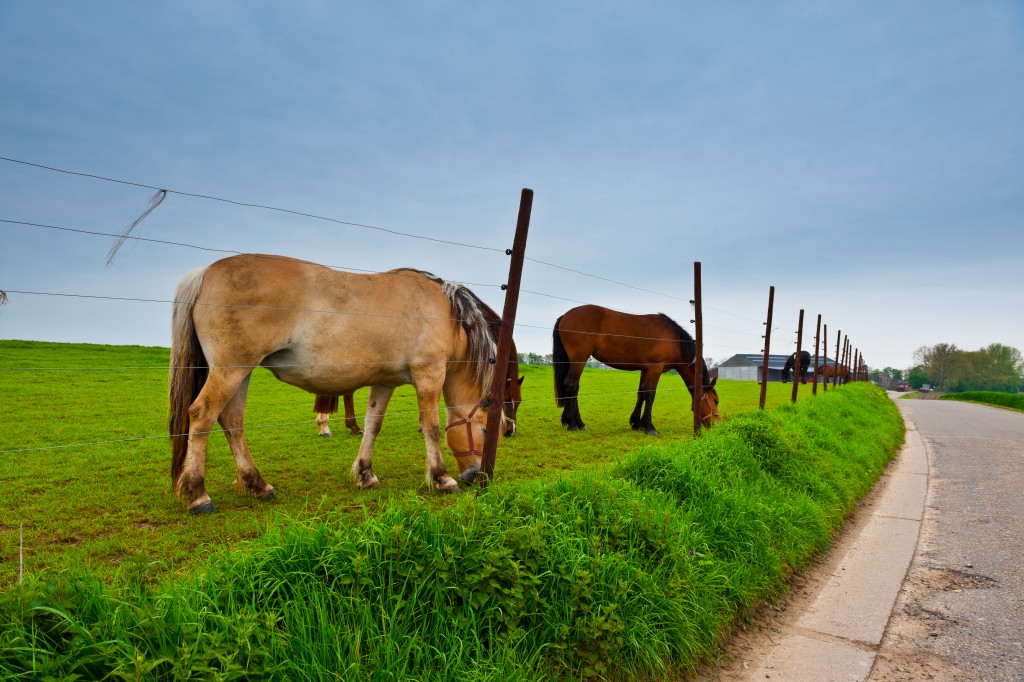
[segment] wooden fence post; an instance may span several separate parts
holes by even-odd
[[[798,325],[796,351],[793,370],[793,385],[792,389],[791,402],[795,403],[798,397],[799,383],[798,379],[801,371],[801,365],[802,337],[804,317],[804,309],[800,309],[799,314],[799,321]]]
[[[701,262],[694,262],[694,297],[693,302],[695,309],[694,313],[695,335],[694,386],[692,401],[694,418],[693,427],[695,437],[699,435],[702,423],[701,417],[703,396],[703,347],[702,322],[701,273]]]
[[[770,285],[770,288],[766,326],[766,332],[763,336],[764,340],[763,359],[761,374],[761,384],[759,404],[759,409],[764,409],[766,396],[768,377],[768,369],[770,342],[774,295],[775,287]]]
[[[835,368],[835,372],[833,376],[833,387],[838,386],[839,378],[839,373],[841,365],[840,350],[840,344],[842,336],[841,330],[837,330],[835,358],[836,367]]]
[[[822,353],[824,366],[827,370],[827,359],[828,341],[827,324],[823,324],[823,334]],[[823,370],[822,375],[822,381],[823,391],[827,393],[828,387],[828,379]]]
[[[819,363],[819,357],[820,337],[822,325],[822,319],[821,314],[818,314],[817,319],[817,324],[815,336],[815,347],[814,362],[812,380],[812,395],[816,397],[817,391],[817,379]]]
[[[522,272],[525,250],[534,194],[532,189],[522,189],[521,199],[514,240],[512,249],[505,251],[511,257],[508,283],[503,287],[506,292],[504,307],[498,334],[494,374],[489,402],[481,470],[483,477],[480,485],[485,488],[493,476],[498,438],[501,434],[501,417],[505,394]]]

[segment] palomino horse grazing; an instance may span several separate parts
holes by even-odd
[[[236,463],[238,487],[263,500],[276,498],[275,489],[261,478],[244,437],[244,410],[251,373],[256,366],[265,366],[280,380],[318,395],[343,395],[364,386],[370,387],[362,441],[351,471],[358,487],[379,487],[372,469],[372,450],[395,387],[414,384],[426,446],[426,481],[434,490],[457,493],[459,484],[446,473],[439,442],[439,398],[443,393],[448,413],[447,443],[455,455],[462,481],[471,483],[479,473],[482,452],[473,445],[484,441],[487,409],[479,409],[489,394],[493,376],[494,332],[485,315],[486,305],[467,288],[416,270],[397,270],[376,274],[353,274],[286,257],[242,255],[230,257],[185,275],[178,287],[173,313],[170,391],[173,488],[194,514],[215,510],[204,486],[208,434],[217,420],[224,430]]]
[[[806,383],[807,374],[811,360],[811,356],[809,352],[805,350],[800,352],[799,371],[799,378],[802,383]],[[781,381],[785,383],[789,381],[791,374],[796,366],[796,353],[794,352],[786,361],[781,374]]]
[[[688,333],[666,315],[632,315],[592,305],[584,305],[570,310],[556,321],[553,332],[553,354],[556,403],[563,408],[561,421],[570,431],[585,430],[578,406],[579,381],[586,363],[591,356],[615,369],[641,371],[636,405],[628,421],[634,430],[642,430],[651,435],[658,435],[652,423],[652,408],[659,379],[662,374],[673,369],[679,372],[692,396],[694,392],[695,360],[695,343]],[[705,365],[702,378],[703,396],[700,407],[701,421],[707,425],[721,420],[717,409],[718,397]]]

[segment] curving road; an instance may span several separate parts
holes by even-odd
[[[891,617],[870,680],[887,681],[927,679],[1024,681],[1024,413],[953,401],[925,400],[899,400],[900,409],[924,439],[929,461],[928,495],[918,548]]]
[[[815,567],[794,579],[790,594],[777,605],[762,610],[753,626],[735,634],[718,664],[701,672],[696,679],[725,680],[914,682],[918,680],[1000,682],[1024,682],[1024,413],[960,402],[932,400],[896,400],[908,426],[906,445],[834,546]]]

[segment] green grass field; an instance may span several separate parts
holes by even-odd
[[[295,519],[338,510],[361,516],[363,508],[375,509],[380,500],[416,494],[441,507],[454,501],[431,494],[424,484],[424,443],[417,429],[417,408],[411,386],[397,390],[375,449],[374,468],[384,487],[378,491],[357,490],[348,478],[360,439],[345,432],[336,414],[333,438],[317,438],[311,395],[275,380],[265,369],[255,371],[245,422],[251,449],[264,477],[278,489],[279,501],[267,505],[234,492],[235,465],[222,434],[211,435],[206,485],[221,513],[206,519],[188,519],[183,506],[170,492],[170,448],[166,436],[168,350],[163,348],[0,341],[0,452],[0,476],[7,500],[0,510],[0,589],[12,585],[17,575],[19,529],[23,526],[27,570],[57,569],[69,565],[114,569],[124,561],[160,561],[174,571],[183,568],[208,545],[219,546],[260,535],[268,520],[281,511]],[[518,435],[499,445],[496,481],[552,477],[553,473],[612,463],[651,439],[628,428],[628,416],[634,405],[638,373],[587,369],[581,385],[581,411],[588,424],[587,433],[568,433],[561,428],[554,400],[551,367],[523,366],[524,383]],[[680,378],[669,374],[662,379],[654,409],[659,442],[692,438],[690,398]],[[721,411],[725,419],[757,406],[759,385],[749,382],[720,382]],[[767,402],[771,407],[789,399],[791,385],[770,384]],[[361,424],[366,390],[356,393],[356,411]],[[453,458],[446,452],[448,469],[457,471]],[[810,396],[810,385],[801,387],[801,396]]]
[[[264,475],[281,493],[278,503],[259,503],[233,493],[233,463],[222,438],[213,437],[207,484],[220,513],[193,519],[169,492],[169,447],[163,434],[166,349],[0,342],[3,366],[158,368],[109,370],[2,370],[0,476],[14,502],[2,510],[3,558],[0,594],[0,677],[7,679],[330,679],[402,680],[647,679],[652,675],[678,677],[713,655],[723,638],[753,607],[784,592],[788,575],[806,566],[828,543],[903,441],[903,423],[892,401],[873,385],[853,384],[812,399],[807,385],[797,406],[788,404],[791,385],[769,385],[770,410],[758,411],[756,384],[720,381],[722,424],[694,440],[688,395],[678,377],[666,376],[654,407],[658,439],[629,432],[626,420],[635,400],[636,374],[592,369],[583,378],[581,409],[590,431],[571,435],[560,428],[548,367],[527,367],[519,434],[499,447],[496,484],[486,493],[444,497],[425,491],[422,446],[410,391],[397,395],[379,441],[375,469],[385,487],[377,491],[357,491],[346,477],[358,440],[346,434],[317,439],[310,397],[257,372],[249,397],[250,444]],[[18,525],[24,524],[28,580],[16,588]],[[103,445],[32,450],[102,440]]]

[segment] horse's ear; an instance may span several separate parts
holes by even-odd
[[[521,387],[525,379],[525,376],[520,376],[518,380],[518,383]]]
[[[714,388],[715,385],[717,381],[717,377],[716,377],[712,379],[711,380],[709,384],[709,388]]]

